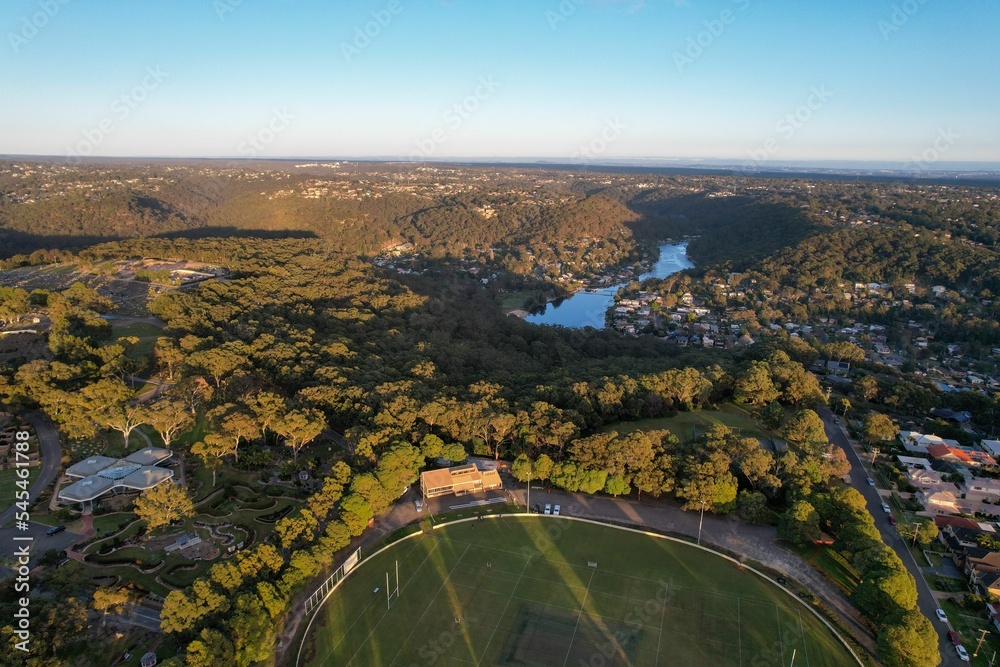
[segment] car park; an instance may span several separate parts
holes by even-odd
[[[553,515],[557,516],[560,515],[560,510],[561,508],[559,504],[556,504],[553,509]]]
[[[546,503],[544,507],[544,514],[546,515],[550,515],[552,511],[552,507],[550,503]]]
[[[944,623],[948,623],[948,619],[943,609],[939,608],[935,610],[936,617],[939,621]]]

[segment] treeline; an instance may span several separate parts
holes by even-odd
[[[865,498],[853,488],[840,486],[828,489],[821,493],[800,495],[782,516],[779,526],[779,535],[793,542],[808,543],[820,537],[821,530],[835,537],[835,548],[849,558],[859,574],[860,582],[851,596],[851,601],[870,623],[877,636],[877,656],[883,664],[920,667],[934,667],[941,662],[937,633],[931,623],[918,609],[916,582],[894,550],[884,543],[871,515],[867,510]]]

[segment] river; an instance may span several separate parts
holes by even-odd
[[[527,322],[544,325],[558,325],[575,328],[591,327],[599,329],[605,328],[605,316],[607,309],[614,304],[615,294],[628,283],[624,283],[592,291],[581,290],[567,298],[555,301],[535,311],[525,318]],[[650,278],[663,278],[695,266],[687,257],[687,242],[663,244],[660,248],[659,259],[650,271],[639,276],[639,280]]]

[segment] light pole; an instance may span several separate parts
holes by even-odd
[[[915,530],[914,535],[913,542],[912,546],[915,547],[915,546],[920,529],[920,523],[915,523]]]
[[[531,509],[530,508],[530,484],[531,476],[529,472],[527,482],[527,486],[526,509],[526,513],[530,513]]]
[[[876,458],[880,452],[880,448],[876,447],[872,449],[872,455],[871,466],[873,467]]]
[[[703,520],[706,503],[703,499],[701,502],[701,513],[699,523],[699,527],[697,541],[697,543],[700,547],[700,541],[702,530]]]

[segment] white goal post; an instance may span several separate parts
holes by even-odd
[[[308,617],[321,603],[329,593],[336,585],[344,577],[359,563],[361,548],[359,547],[323,582],[305,602],[305,613]]]

